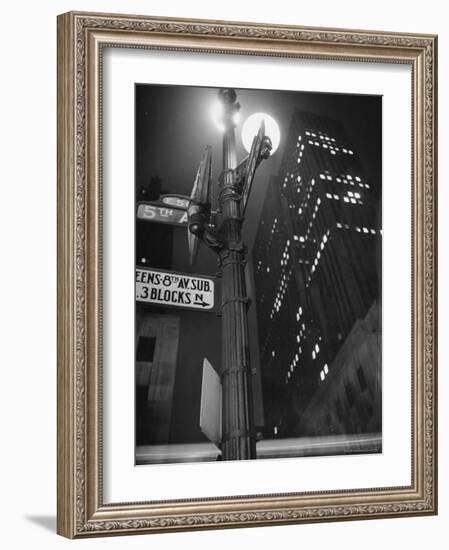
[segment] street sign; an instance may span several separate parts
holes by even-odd
[[[199,166],[190,197],[193,203],[189,209],[189,215],[192,215],[192,212],[198,211],[198,208],[205,208],[210,209],[211,199],[211,182],[212,156],[211,147],[207,146],[204,152]],[[193,265],[196,259],[201,241],[198,236],[192,233],[189,225],[188,232],[188,237],[189,257],[191,265]]]
[[[208,277],[181,273],[170,271],[164,271],[152,268],[136,268],[136,300],[157,305],[164,306],[205,311],[214,311],[216,308],[216,299],[217,281],[212,277]]]
[[[170,224],[172,225],[187,226],[188,217],[186,210],[169,207],[158,203],[148,202],[139,202],[137,210],[137,218],[144,221]]]
[[[246,167],[246,176],[243,190],[242,191],[242,213],[244,214],[249,197],[257,166],[260,161],[260,157],[259,156],[264,142],[265,132],[265,125],[264,120],[262,120],[258,133],[254,138],[247,162]]]
[[[220,378],[207,358],[204,358],[203,365],[202,382],[200,412],[200,429],[209,440],[219,447],[221,446],[222,430],[222,386]]]
[[[188,207],[190,202],[189,198],[183,198],[179,196],[173,195],[162,195],[160,198],[163,204],[171,206],[177,208],[187,210]]]

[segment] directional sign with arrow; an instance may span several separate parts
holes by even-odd
[[[216,295],[217,291],[217,279],[210,277],[156,269],[136,268],[136,301],[150,303],[156,305],[205,311],[215,311],[217,303]]]

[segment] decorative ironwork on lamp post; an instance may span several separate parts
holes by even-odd
[[[191,194],[188,210],[188,230],[190,261],[194,262],[201,241],[217,253],[219,266],[222,276],[222,301],[221,305],[222,327],[222,440],[221,447],[223,460],[239,460],[256,458],[256,443],[254,421],[247,313],[248,299],[245,280],[246,248],[242,240],[242,228],[245,210],[256,169],[262,160],[269,157],[272,147],[271,141],[265,134],[265,125],[262,119],[258,134],[254,137],[249,155],[237,165],[235,138],[236,118],[240,108],[234,89],[220,89],[218,94],[222,107],[223,141],[223,169],[218,181],[218,209],[216,213],[211,212],[211,148],[206,147]]]

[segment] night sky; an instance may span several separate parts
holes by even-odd
[[[217,98],[217,88],[136,84],[136,200],[156,199],[159,185],[162,193],[190,194],[205,145],[212,145],[214,198],[217,198],[216,183],[221,170],[222,134],[213,121],[212,110]],[[381,99],[377,96],[280,91],[274,90],[238,90],[237,99],[241,105],[241,122],[254,112],[265,112],[277,120],[281,133],[281,143],[276,153],[258,168],[248,204],[244,226],[244,241],[251,252],[268,183],[270,176],[278,174],[293,111],[297,108],[333,118],[341,122],[354,149],[358,154],[362,170],[372,181],[381,182],[381,168],[378,155],[381,137]],[[205,441],[198,427],[202,364],[201,356],[208,357],[216,369],[220,370],[220,321],[214,314],[183,311],[181,315],[181,333],[172,417],[172,442]],[[192,268],[188,261],[187,236],[185,228],[174,228],[171,270],[212,275],[216,272],[216,255],[202,245],[196,263]],[[249,313],[252,367],[258,367],[258,347],[254,304]],[[236,131],[238,161],[246,156],[238,127]],[[263,418],[260,397],[256,389],[256,424],[261,424]],[[156,177],[161,181],[155,186]]]

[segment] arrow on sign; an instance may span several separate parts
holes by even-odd
[[[210,304],[204,301],[203,296],[202,294],[196,294],[194,303],[195,305],[199,305],[204,308],[205,307],[209,307],[210,305]]]

